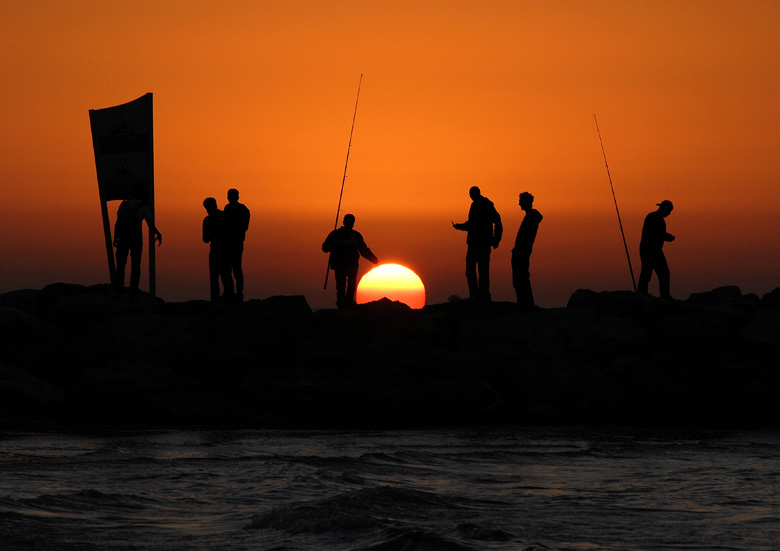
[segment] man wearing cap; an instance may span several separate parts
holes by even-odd
[[[670,273],[663,249],[664,242],[674,241],[675,236],[667,233],[665,219],[673,210],[673,205],[671,201],[665,200],[657,204],[659,208],[655,211],[648,214],[644,221],[640,244],[641,270],[637,290],[638,294],[648,294],[648,284],[654,270],[658,278],[661,298],[671,300],[670,291]]]

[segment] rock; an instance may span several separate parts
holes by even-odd
[[[339,426],[354,425],[360,400],[359,394],[346,374],[336,369],[318,369],[310,367],[298,367],[294,369],[272,367],[257,370],[248,376],[240,386],[240,392],[247,416],[252,415],[275,424],[303,424],[309,426]]]
[[[63,404],[65,396],[62,391],[20,369],[0,363],[0,415],[13,418],[22,415],[30,415],[34,416],[46,413],[51,413]]]
[[[620,316],[629,317],[635,315],[638,309],[640,310],[644,309],[645,303],[653,298],[628,291],[595,292],[585,289],[579,289],[571,295],[567,305],[567,309],[574,309],[587,310],[592,312],[609,313]]]
[[[262,301],[266,313],[278,316],[294,316],[307,315],[311,313],[311,309],[307,302],[305,297],[301,295],[296,295],[292,296],[272,296]]]
[[[0,307],[8,307],[24,311],[30,314],[37,315],[38,311],[38,302],[40,294],[39,290],[24,289],[0,294]]]
[[[780,426],[780,370],[776,368],[780,345],[780,308],[771,306],[780,291],[768,294],[760,301],[732,286],[695,294],[687,301],[666,301],[625,291],[575,291],[566,308],[520,310],[515,303],[460,300],[415,309],[386,299],[346,309],[311,310],[303,296],[281,296],[241,303],[194,301],[170,304],[143,294],[132,297],[106,286],[55,284],[38,291],[24,290],[0,295],[1,392],[10,406],[0,408],[0,418],[17,420],[34,415],[68,423],[251,423],[256,426],[361,427],[517,423],[566,424],[660,424],[686,426]]]
[[[753,309],[760,304],[760,299],[754,294],[742,295],[738,286],[723,286],[707,292],[697,293],[691,294],[686,303],[694,306],[714,308]]]
[[[485,422],[505,418],[508,407],[501,396],[487,382],[470,377],[469,379],[442,379],[419,382],[388,389],[368,399],[364,420],[371,426],[400,427],[442,425],[455,425]]]
[[[131,362],[121,361],[110,364],[107,369],[91,369],[66,391],[73,410],[99,421],[106,420],[128,422],[148,421],[167,422],[179,420],[191,421],[206,421],[223,418],[215,415],[216,410],[213,397],[191,380],[175,373],[168,367],[158,362]]]
[[[33,365],[40,362],[41,355],[55,346],[58,339],[57,330],[30,313],[14,308],[0,307],[0,348],[3,360],[19,366]]]
[[[612,313],[604,313],[598,309],[594,311],[577,309],[562,316],[556,326],[561,337],[560,341],[570,356],[577,358],[594,360],[603,363],[608,363],[618,356],[633,352],[645,352],[651,344],[652,337],[647,325],[630,318],[622,317],[618,312],[625,314],[631,313],[619,308]]]
[[[740,334],[741,341],[747,346],[765,353],[773,354],[775,361],[780,355],[780,309],[767,309],[764,311],[760,312],[744,325]]]
[[[780,288],[777,288],[766,294],[761,298],[761,305],[768,308],[780,309]]]
[[[147,315],[159,313],[161,309],[160,303],[148,295],[140,295],[132,296],[124,294],[76,294],[59,297],[49,308],[48,319],[51,324],[64,329],[69,332],[82,329],[105,322],[115,317],[131,313],[135,313]]]

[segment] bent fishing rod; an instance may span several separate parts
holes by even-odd
[[[360,77],[357,94],[349,140],[344,170],[341,187],[337,209],[334,225],[334,230],[337,229],[338,225],[340,211],[345,183],[350,152],[355,123],[359,97],[363,74],[361,74]],[[326,276],[324,285],[324,289],[327,289],[330,267],[330,254],[329,256],[326,271]]]
[[[635,293],[637,289],[636,283],[628,249],[621,219],[616,199],[613,185],[601,136],[597,120],[594,113],[594,120],[596,124],[597,131],[599,138],[607,172],[611,190],[615,206],[620,229],[630,272],[633,286]]]

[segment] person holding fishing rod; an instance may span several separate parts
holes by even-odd
[[[359,259],[361,255],[374,264],[378,264],[378,259],[367,246],[361,234],[353,229],[355,222],[355,216],[351,214],[346,214],[343,219],[343,225],[339,228],[330,232],[322,246],[323,252],[330,253],[329,267],[334,271],[336,281],[337,299],[336,304],[338,308],[345,308],[356,304],[355,297],[357,286],[357,279]]]
[[[663,250],[664,242],[674,241],[675,236],[666,232],[666,225],[665,218],[673,211],[673,205],[671,201],[665,200],[657,204],[659,208],[646,216],[643,226],[640,245],[641,271],[639,277],[637,293],[647,295],[649,282],[654,270],[658,278],[661,299],[672,300],[670,293],[670,271]]]

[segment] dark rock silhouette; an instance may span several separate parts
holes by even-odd
[[[61,406],[65,398],[64,392],[57,388],[33,376],[21,369],[0,364],[0,415],[7,417],[13,417],[21,415],[36,416],[41,412],[51,411]]]
[[[780,373],[775,366],[780,349],[780,288],[759,298],[728,286],[692,295],[688,301],[667,301],[626,291],[607,292],[575,291],[566,308],[520,311],[510,302],[456,301],[416,310],[386,299],[348,309],[312,311],[303,296],[273,297],[241,303],[200,301],[169,303],[142,293],[134,296],[117,292],[109,285],[52,284],[41,290],[23,290],[0,294],[0,426],[102,424],[228,424],[235,426],[366,427],[374,428],[476,424],[592,424],[694,427],[780,427]]]

